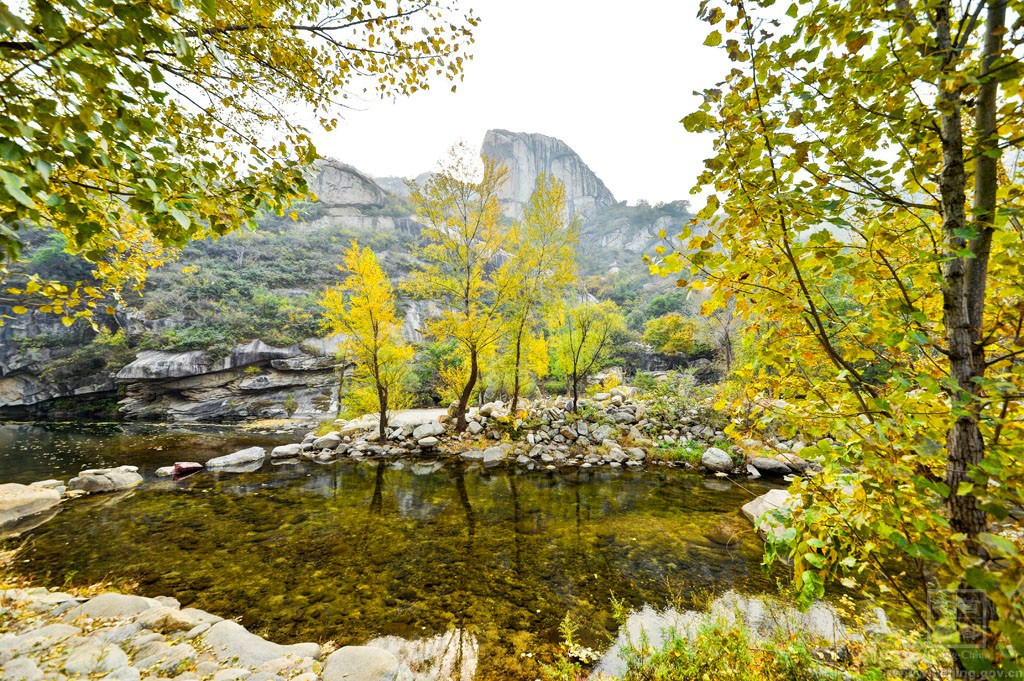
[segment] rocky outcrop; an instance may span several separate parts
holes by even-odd
[[[544,174],[552,176],[564,183],[570,214],[587,218],[616,203],[615,198],[600,179],[567,144],[558,139],[535,133],[518,133],[497,129],[486,132],[480,154],[497,160],[508,168],[509,177],[501,192],[500,200],[507,215],[519,217],[534,188],[537,175]]]
[[[383,207],[387,197],[386,193],[373,179],[351,166],[334,159],[322,159],[315,164],[314,171],[308,181],[310,189],[327,210],[328,214],[338,216],[357,215],[366,208]]]
[[[290,416],[321,418],[336,411],[339,375],[344,363],[335,356],[341,339],[336,338],[310,339],[300,344],[283,348],[271,346],[258,340],[236,346],[227,357],[216,359],[201,351],[177,353],[146,351],[138,354],[136,360],[124,367],[115,377],[126,395],[119,403],[121,414],[129,418],[143,419],[156,418],[177,421],[198,422],[252,417],[261,418],[282,418]]]

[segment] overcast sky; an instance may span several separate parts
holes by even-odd
[[[691,92],[714,84],[727,68],[722,51],[701,46],[709,27],[695,18],[698,0],[633,0],[629,2],[582,0],[460,0],[463,6],[472,7],[482,19],[464,81],[453,95],[445,82],[431,90],[396,102],[365,100],[357,111],[348,111],[338,129],[315,137],[321,153],[341,159],[371,174],[412,176],[432,168],[451,145],[462,138],[477,148],[489,127],[547,134],[566,141],[603,180],[618,200],[665,201],[687,197],[711,144],[686,132],[678,121],[700,102]]]

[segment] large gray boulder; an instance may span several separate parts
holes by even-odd
[[[701,455],[701,465],[706,469],[715,472],[729,472],[733,470],[734,466],[733,460],[727,452],[715,447],[710,447]]]
[[[271,458],[291,458],[298,457],[302,452],[302,445],[298,443],[278,446],[273,449],[270,454]]]
[[[72,491],[81,491],[89,493],[97,493],[117,491],[131,488],[140,484],[143,480],[136,466],[123,466],[114,468],[82,470],[80,474],[69,481],[68,488]]]
[[[785,463],[768,457],[752,457],[749,463],[762,475],[768,477],[782,477],[790,474],[794,471]]]
[[[329,655],[324,664],[321,681],[394,681],[398,677],[400,665],[396,657],[390,652],[381,648],[366,646],[345,646]]]
[[[48,510],[60,502],[61,496],[58,490],[12,483],[0,484],[0,526],[10,525],[26,517]]]
[[[143,351],[138,353],[135,360],[124,366],[116,375],[118,381],[163,379],[191,376],[207,373],[210,369],[211,363],[210,359],[205,352],[199,350],[187,352]]]
[[[254,446],[226,455],[220,457],[216,457],[206,462],[206,467],[210,469],[230,469],[243,468],[247,470],[254,467],[258,468],[263,461],[266,455],[264,447]]]
[[[236,622],[229,620],[223,620],[214,624],[202,635],[202,639],[209,645],[213,654],[218,661],[225,662],[237,658],[239,664],[248,667],[255,667],[274,659],[289,655],[300,657],[317,658],[320,653],[320,646],[315,643],[302,643],[290,645],[282,645],[268,641],[250,632]]]
[[[444,433],[444,426],[438,422],[432,422],[430,423],[425,423],[418,426],[413,430],[412,437],[417,440],[429,437],[434,437]]]

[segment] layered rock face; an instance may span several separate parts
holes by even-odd
[[[385,191],[375,181],[352,166],[333,159],[324,159],[314,164],[315,172],[311,173],[309,180],[309,187],[319,200],[327,209],[329,214],[340,216],[357,215],[364,209],[384,206],[387,196]]]
[[[490,130],[486,133],[480,154],[497,160],[508,168],[509,178],[502,191],[500,198],[505,212],[511,217],[521,217],[523,209],[534,189],[537,176],[544,173],[564,182],[570,214],[588,218],[616,203],[615,198],[602,181],[567,144],[556,138],[534,133],[517,133],[504,130]]]
[[[336,399],[341,361],[336,358],[338,339],[312,339],[306,343],[285,348],[274,347],[257,340],[236,346],[228,357],[216,360],[201,351],[175,353],[155,351],[143,351],[116,375],[116,380],[123,388],[125,396],[119,403],[120,413],[127,418],[184,421],[206,421],[247,418],[279,418],[293,415],[303,417],[321,417],[337,409]]]

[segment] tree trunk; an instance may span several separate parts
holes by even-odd
[[[572,403],[572,410],[574,413],[578,412],[578,390],[579,378],[575,370],[574,370],[571,377]]]
[[[947,457],[945,482],[949,489],[946,506],[952,528],[965,535],[967,551],[973,556],[986,557],[977,536],[986,530],[987,519],[974,494],[958,494],[960,483],[968,481],[968,473],[984,459],[985,445],[979,426],[980,412],[978,379],[985,373],[984,349],[982,345],[982,319],[987,271],[988,245],[985,235],[993,217],[996,179],[994,168],[978,159],[976,177],[984,186],[975,187],[976,206],[980,201],[986,209],[979,217],[981,230],[970,242],[974,258],[966,259],[960,252],[967,248],[966,181],[959,91],[942,91],[940,95],[942,155],[943,159],[940,183],[946,261],[943,266],[943,317],[950,371],[957,387],[950,396],[955,419],[947,435]],[[966,607],[958,608],[957,620],[961,644],[984,644],[993,607],[987,595],[962,583],[959,595]],[[1001,0],[990,2],[986,31],[986,65],[999,52],[1001,42],[991,34],[998,33],[1006,13]],[[995,91],[979,93],[977,117],[978,132],[987,138],[994,134]],[[952,54],[949,8],[947,4],[937,15],[938,48]],[[970,665],[967,659],[971,649],[954,647],[951,651],[960,676]],[[991,196],[990,208],[984,206]]]
[[[378,396],[380,409],[378,426],[379,430],[380,442],[383,444],[387,439],[386,429],[388,424],[388,419],[387,415],[388,409],[388,400],[387,391],[378,387]]]
[[[466,384],[461,394],[456,413],[456,427],[458,432],[462,432],[466,430],[467,422],[465,416],[472,393],[479,374],[478,359],[476,348],[470,351],[470,374]]]
[[[519,395],[521,389],[520,380],[521,348],[524,325],[525,324],[521,323],[516,337],[515,350],[514,375],[514,379],[510,412],[514,419],[518,407]]]

